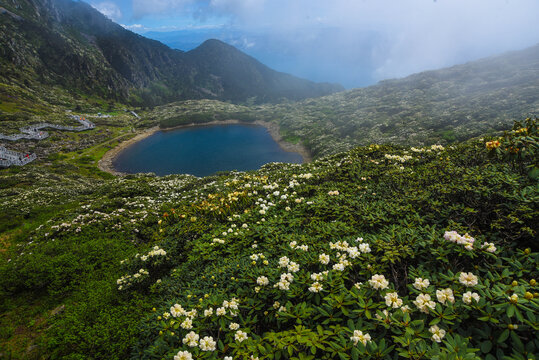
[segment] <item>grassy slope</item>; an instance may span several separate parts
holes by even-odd
[[[312,350],[296,338],[300,329],[309,340],[320,323],[328,332],[315,350],[315,358],[336,358],[339,353],[360,355],[350,347],[350,326],[370,333],[378,346],[383,337],[394,355],[401,346],[395,342],[395,327],[385,327],[374,318],[375,311],[386,309],[383,298],[367,286],[358,291],[353,290],[354,282],[366,282],[374,273],[383,273],[409,307],[418,292],[410,285],[416,276],[430,278],[432,297],[436,288],[452,287],[458,300],[447,315],[457,316],[453,326],[445,320],[439,323],[463,349],[485,347],[485,353],[523,353],[518,341],[538,350],[530,331],[538,304],[524,299],[525,292],[538,292],[529,280],[537,277],[537,254],[524,255],[523,248],[530,246],[536,249],[537,183],[509,163],[489,158],[483,142],[474,141],[447,150],[416,153],[409,149],[392,146],[358,148],[301,166],[268,165],[259,171],[198,179],[182,176],[107,179],[98,173],[81,178],[76,159],[58,157],[50,166],[36,165],[2,172],[2,176],[21,185],[2,188],[2,207],[15,216],[2,220],[2,225],[20,216],[15,228],[3,232],[4,258],[12,260],[0,266],[3,294],[2,323],[2,350],[19,358],[52,356],[70,358],[126,358],[136,344],[135,356],[170,357],[177,352],[185,331],[159,319],[175,302],[200,311],[235,296],[240,299],[241,316],[234,319],[251,338],[240,346],[234,345],[233,333],[217,329],[233,319],[195,322],[195,331],[220,339],[226,346],[218,354],[282,354],[309,354]],[[255,294],[256,276],[267,275],[273,285],[280,273],[276,260],[285,255],[301,265],[289,293],[271,289]],[[352,244],[361,235],[373,251],[353,261],[343,274],[330,270],[337,258],[336,251],[328,248],[329,241],[346,240]],[[476,308],[463,305],[460,297],[465,289],[453,278],[443,277],[464,270],[478,274],[481,284],[475,288],[487,301]],[[498,249],[495,255],[478,250],[472,253],[442,240],[444,230],[468,232],[477,238],[478,248],[483,241],[493,242]],[[427,329],[434,316],[414,311],[411,318],[424,325],[409,338],[418,344],[405,351],[431,351],[426,357],[432,358],[436,352]],[[125,292],[116,290],[116,278],[144,268],[151,272]],[[487,338],[469,329],[489,329],[494,340],[507,335],[504,329],[511,323],[520,323],[518,332],[496,345],[483,345]],[[312,283],[308,274],[328,269],[332,279],[323,281],[324,291],[317,296],[306,290]],[[518,305],[519,313],[529,324],[509,312],[506,294],[517,293],[532,315]],[[133,254],[146,254],[155,245],[165,249],[168,256],[143,262]],[[499,306],[493,314],[502,323],[494,325],[477,318],[488,311],[486,302]],[[342,296],[348,300],[344,307],[328,319],[327,307]],[[326,269],[316,261],[319,252],[331,254],[332,262]],[[270,265],[251,264],[252,253],[263,253]],[[306,254],[288,247],[292,240],[310,247]],[[371,298],[368,316],[353,304]],[[276,317],[272,305],[276,300],[289,309]],[[402,163],[385,158],[385,154],[414,157]],[[52,316],[50,311],[65,304],[62,314]],[[214,237],[225,240],[224,245],[213,244]],[[200,357],[212,357],[214,352],[203,353]],[[100,151],[90,148],[88,152],[99,155]],[[257,342],[271,347],[257,348]],[[312,178],[299,177],[311,172]]]

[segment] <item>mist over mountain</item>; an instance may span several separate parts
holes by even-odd
[[[20,87],[30,88],[36,83],[72,89],[76,93],[103,97],[134,104],[155,105],[177,100],[206,98],[235,101],[273,102],[285,99],[295,100],[324,95],[344,89],[338,84],[318,84],[274,71],[233,47],[214,41],[205,44],[196,51],[187,53],[172,49],[157,41],[148,39],[127,30],[110,20],[86,3],[67,0],[27,0],[23,1],[9,1],[4,4],[6,10],[0,14],[0,60],[2,67],[0,74],[4,82],[16,82]]]

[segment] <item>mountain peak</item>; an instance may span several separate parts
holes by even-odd
[[[6,4],[4,13],[10,11],[26,19],[23,23],[5,15],[5,25],[0,30],[0,59],[1,75],[9,82],[29,75],[22,75],[21,63],[27,67],[36,85],[58,86],[102,97],[140,105],[155,105],[179,100],[208,98],[241,102],[255,98],[257,102],[274,102],[283,99],[297,100],[324,95],[343,90],[342,86],[331,86],[319,84],[275,71],[230,45],[215,39],[207,40],[196,49],[188,52],[174,50],[159,42],[145,38],[121,27],[87,4],[68,0],[20,0],[17,5]]]

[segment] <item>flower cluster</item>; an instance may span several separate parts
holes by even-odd
[[[494,140],[492,141],[486,142],[486,147],[488,150],[492,150],[497,148],[501,145],[500,141],[496,140]]]
[[[389,285],[389,283],[386,279],[384,275],[374,274],[368,282],[371,287],[377,290],[382,290],[386,289]]]
[[[431,339],[436,342],[439,343],[440,343],[443,338],[445,337],[446,331],[440,328],[436,325],[434,325],[429,328],[429,331],[432,335]]]
[[[461,236],[455,231],[446,231],[444,235],[444,239],[448,241],[462,245],[464,245],[465,249],[469,250],[473,250],[473,245],[475,241],[475,239],[467,233],[466,234]]]
[[[360,342],[364,345],[371,341],[371,337],[368,333],[364,333],[360,330],[354,330],[353,334],[350,338],[351,342],[352,340],[355,346],[356,345]]]

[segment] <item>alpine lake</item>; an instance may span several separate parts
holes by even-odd
[[[257,125],[234,124],[220,125],[196,126],[163,131],[159,131],[129,146],[117,155],[112,164],[115,170],[124,173],[147,173],[152,172],[160,176],[172,174],[189,174],[201,177],[212,175],[221,171],[244,171],[258,169],[266,163],[274,162],[303,163],[303,157],[299,153],[286,151],[274,140],[269,132],[265,127]]]

